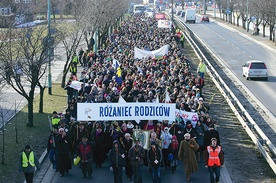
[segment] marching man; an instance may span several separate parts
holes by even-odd
[[[222,150],[221,146],[217,145],[217,140],[216,138],[212,138],[211,141],[211,145],[206,147],[208,148],[205,150],[203,155],[205,163],[205,167],[208,168],[210,175],[210,182],[213,183],[217,183],[219,182],[220,172],[220,167],[223,167],[224,161],[224,154]],[[214,173],[216,177],[214,179]]]

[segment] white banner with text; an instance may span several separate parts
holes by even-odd
[[[159,59],[163,57],[166,53],[167,55],[169,50],[169,45],[165,45],[160,48],[156,50],[152,51],[143,50],[136,47],[134,49],[134,58],[137,59],[137,58],[139,59],[146,58],[150,56],[150,57]]]
[[[176,107],[175,103],[77,103],[77,111],[78,121],[105,121],[126,120],[175,120],[175,113]]]

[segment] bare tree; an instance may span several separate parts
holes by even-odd
[[[62,79],[61,87],[64,87],[65,85],[67,73],[68,73],[70,66],[72,60],[71,59],[75,52],[80,42],[83,35],[83,32],[79,27],[77,22],[72,22],[74,23],[68,23],[67,26],[64,26],[57,28],[60,35],[59,37],[63,40],[61,42],[63,43],[66,54],[66,61],[64,65]]]
[[[21,95],[27,100],[28,106],[28,119],[27,126],[33,127],[33,105],[34,95],[35,89],[38,84],[40,79],[44,76],[47,68],[45,62],[47,58],[45,54],[48,50],[49,45],[43,44],[43,37],[47,36],[47,31],[46,27],[41,26],[33,28],[11,29],[7,33],[10,37],[9,41],[4,42],[1,48],[0,53],[0,58],[2,61],[1,71],[0,74],[7,84],[11,86],[17,93]],[[17,34],[17,39],[13,40],[11,39],[13,34]]]
[[[263,5],[261,7],[261,13],[263,21],[263,38],[265,35],[265,28],[267,24],[269,27],[269,32],[270,30],[269,36],[269,40],[272,40],[274,26],[276,17],[275,14],[275,10],[276,4],[275,0],[268,0],[261,3],[259,4]]]
[[[97,30],[99,37],[97,44],[102,43],[108,31],[109,27],[113,25],[119,17],[122,17],[123,13],[127,11],[128,7],[128,1],[120,0],[100,0],[102,1],[96,0],[75,0],[70,2],[72,3],[71,9],[72,13],[82,29],[84,34],[84,38],[87,44],[89,51],[93,45],[93,35]]]

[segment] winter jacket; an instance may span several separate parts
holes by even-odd
[[[160,166],[162,161],[163,161],[163,158],[161,150],[157,147],[156,147],[154,152],[153,148],[150,148],[148,151],[147,158],[148,156],[148,164],[152,165],[151,166],[156,168]],[[155,163],[155,160],[159,161],[157,162],[159,163]]]
[[[92,161],[92,157],[93,147],[94,146],[91,142],[87,142],[85,145],[83,142],[80,142],[77,147],[77,152],[76,154],[81,158],[82,162],[85,162]]]
[[[162,149],[168,149],[171,142],[172,136],[170,133],[166,132],[162,132],[161,137],[160,137],[162,141]]]
[[[61,135],[57,135],[56,140],[58,152],[58,154],[62,155],[60,154],[69,154],[70,146],[70,145],[69,141],[67,137],[62,138],[62,136]]]
[[[129,151],[128,156],[130,160],[131,165],[135,165],[136,162],[139,162],[139,165],[143,165],[144,164],[145,152],[144,148],[142,146],[138,146],[138,148],[135,147],[137,146],[133,146]]]
[[[118,167],[125,167],[125,157],[126,159],[124,152],[121,148],[118,148],[117,150],[113,147],[109,152],[108,158],[109,166]]]

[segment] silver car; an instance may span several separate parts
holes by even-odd
[[[257,78],[262,78],[266,80],[268,80],[268,70],[265,63],[263,61],[255,60],[249,60],[251,61],[247,61],[243,66],[242,64],[243,76],[244,78],[245,76],[248,81],[248,79]]]

